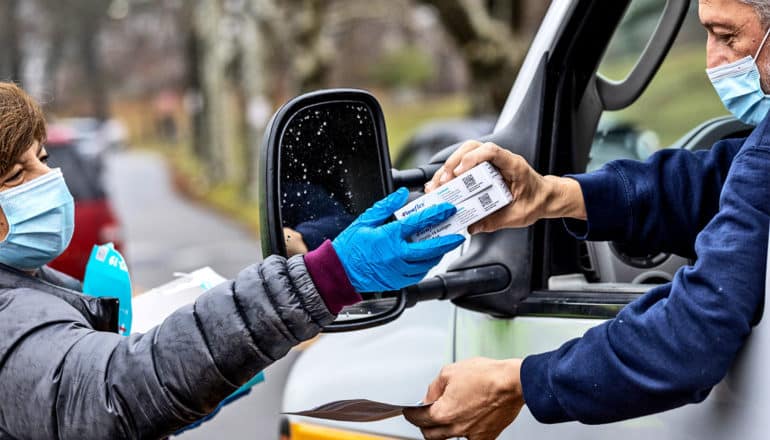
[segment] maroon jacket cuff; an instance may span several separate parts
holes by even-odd
[[[319,248],[308,253],[303,258],[308,271],[316,287],[331,313],[336,315],[346,306],[359,303],[363,299],[354,289],[347,276],[340,260],[330,241],[326,240]]]

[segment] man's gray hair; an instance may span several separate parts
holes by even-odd
[[[763,25],[767,26],[770,25],[770,0],[741,0],[741,2],[750,6],[754,8],[761,21]]]

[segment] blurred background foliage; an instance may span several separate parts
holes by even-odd
[[[427,120],[493,116],[501,109],[532,39],[551,2],[539,0],[0,0],[0,79],[16,81],[41,100],[50,117],[89,116],[102,120],[117,119],[125,126],[132,146],[163,151],[170,159],[178,187],[254,224],[258,150],[268,119],[281,104],[302,92],[331,87],[356,87],[371,90],[384,106],[392,157],[419,126]],[[697,14],[690,14],[690,22],[651,88],[635,106],[611,116],[645,127],[655,127],[663,143],[670,143],[706,115],[723,113],[717,99],[705,82],[704,34],[697,24]],[[621,31],[616,34],[601,70],[608,77],[622,80],[641,52],[658,19],[664,0],[636,0],[630,7]]]
[[[50,119],[85,115],[100,120],[117,119],[125,126],[131,145],[165,152],[174,166],[176,184],[182,189],[243,217],[256,196],[257,152],[266,123],[277,107],[302,92],[331,87],[357,87],[370,90],[383,102],[393,154],[421,123],[430,119],[494,114],[500,110],[530,41],[550,2],[539,0],[18,0],[0,0],[0,79],[17,82],[43,102]],[[243,220],[254,221],[250,212]]]

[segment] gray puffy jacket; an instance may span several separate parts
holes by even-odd
[[[258,372],[285,355],[292,346],[315,335],[334,319],[314,285],[300,256],[288,260],[278,257],[272,257],[245,269],[234,280],[221,284],[203,295],[193,305],[177,310],[160,325],[147,333],[122,337],[115,333],[117,325],[117,305],[114,300],[89,297],[74,291],[78,284],[47,267],[36,279],[4,266],[0,270],[0,439],[76,439],[159,438],[174,432],[207,414],[221,401]]]

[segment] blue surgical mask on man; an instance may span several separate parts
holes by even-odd
[[[16,187],[0,192],[0,205],[8,222],[8,234],[0,244],[0,263],[22,270],[34,270],[50,262],[63,253],[69,244],[74,230],[74,202],[60,169],[54,169],[43,175]]]
[[[760,71],[757,64],[757,60],[763,49],[770,33],[769,28],[754,57],[748,56],[738,61],[706,70],[708,76],[726,108],[737,118],[748,125],[758,125],[770,112],[770,97],[762,89]]]

